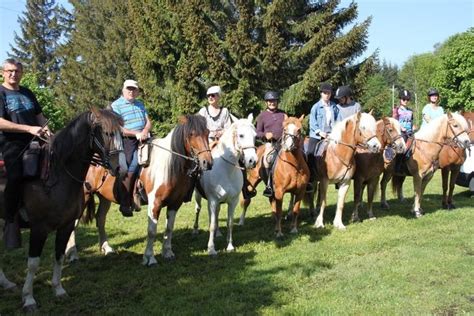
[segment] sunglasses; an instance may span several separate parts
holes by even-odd
[[[208,94],[207,97],[209,98],[210,97],[214,98],[218,96],[218,94]]]
[[[410,99],[401,99],[401,100],[406,102],[410,101]]]
[[[134,91],[139,90],[135,87],[126,87],[127,90]]]

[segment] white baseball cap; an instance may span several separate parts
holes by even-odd
[[[207,95],[214,94],[219,94],[219,95],[221,94],[221,90],[220,86],[213,86],[209,87],[207,91]]]
[[[137,81],[128,79],[129,80],[125,80],[123,84],[123,88],[132,87],[139,89],[138,83]]]

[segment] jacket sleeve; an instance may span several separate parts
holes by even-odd
[[[317,123],[316,113],[317,103],[313,105],[310,112],[309,124],[310,130],[310,134],[315,133],[316,135],[319,134],[320,130],[320,128]]]
[[[257,131],[257,138],[264,139],[265,132],[264,131],[264,126],[263,121],[261,113],[257,118],[256,133]]]

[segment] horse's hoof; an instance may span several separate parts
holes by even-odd
[[[163,258],[168,261],[173,261],[177,258],[175,258],[175,254],[170,250],[162,254]]]
[[[282,239],[284,236],[282,232],[277,232],[276,235],[277,240],[278,239]]]
[[[362,221],[360,219],[357,215],[357,217],[352,217],[351,220],[353,223],[357,223]]]
[[[325,228],[324,224],[316,223],[312,226],[317,229],[322,228],[320,229]]]
[[[456,206],[454,204],[450,203],[449,205],[448,203],[448,210],[452,210],[456,209]]]
[[[370,216],[368,219],[372,221],[376,220],[376,217],[374,216]]]
[[[104,242],[104,243],[101,248],[101,252],[106,256],[112,254],[116,253],[115,252],[115,250],[111,247],[110,246],[107,242]]]
[[[297,234],[298,233],[298,229],[297,228],[293,228],[290,232],[292,234]]]
[[[419,211],[414,211],[415,218],[419,218],[423,216],[422,212],[418,210]]]
[[[222,237],[223,236],[220,230],[218,228],[215,232],[215,237],[217,238],[218,237]]]
[[[390,207],[388,203],[386,202],[381,202],[381,209],[390,209]]]
[[[61,300],[69,298],[68,294],[67,293],[63,288],[60,288],[55,290],[55,294],[56,298]]]
[[[215,249],[208,249],[208,255],[211,257],[217,257],[217,251],[216,253]]]
[[[12,291],[16,290],[17,287],[16,284],[8,280],[7,280],[2,284],[2,288],[7,291]]]
[[[195,236],[199,234],[199,229],[193,229],[192,234],[193,235]]]
[[[442,203],[442,209],[449,209],[449,207],[447,203]]]
[[[23,305],[23,311],[26,313],[33,313],[37,311],[38,309],[38,308],[36,303],[31,303],[33,304]]]
[[[142,263],[142,265],[150,267],[154,265],[157,265],[158,263],[155,257],[153,256],[149,257],[144,257]]]
[[[228,245],[226,249],[227,252],[234,252],[235,251],[235,247],[232,245]]]
[[[235,224],[238,226],[244,226],[244,222],[245,221],[241,220],[237,223]]]
[[[341,223],[337,223],[339,224],[334,224],[334,227],[338,229],[339,230],[346,230],[346,227]]]

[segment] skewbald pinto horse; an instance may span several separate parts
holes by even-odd
[[[387,167],[391,167],[395,161],[394,157],[388,158],[392,160],[386,160],[384,156],[384,150],[392,150],[396,153],[400,154],[405,152],[406,148],[405,142],[401,134],[401,130],[400,123],[394,118],[385,117],[377,122],[377,137],[382,146],[382,151],[375,153],[370,153],[365,149],[357,148],[355,159],[356,170],[353,177],[354,183],[354,209],[352,215],[352,221],[356,222],[360,221],[358,210],[362,200],[362,194],[366,185],[368,189],[367,194],[367,212],[370,219],[375,219],[373,211],[373,202],[374,196],[379,180],[380,176]]]
[[[198,115],[188,115],[181,118],[177,126],[164,138],[154,138],[150,144],[150,164],[142,169],[139,180],[144,185],[148,198],[148,214],[151,225],[148,238],[155,238],[157,221],[162,207],[168,206],[168,211],[173,217],[168,216],[165,240],[163,247],[163,255],[166,259],[175,257],[171,250],[171,237],[175,214],[187,196],[192,190],[197,177],[201,171],[211,169],[212,165],[212,159],[209,148],[208,139],[209,132],[204,118]],[[106,255],[115,252],[108,242],[108,238],[105,228],[106,217],[112,202],[118,203],[114,193],[114,185],[116,178],[101,167],[91,165],[88,171],[84,190],[86,206],[86,212],[85,216],[86,221],[90,221],[95,217],[99,235],[99,246],[101,251]],[[67,253],[71,261],[79,259],[73,232],[69,241]],[[151,251],[147,247],[146,264],[152,264],[156,263]],[[99,198],[99,204],[97,211],[95,207],[94,194]]]
[[[190,199],[196,181],[201,172],[212,169],[213,162],[208,141],[209,131],[204,117],[197,115],[188,115],[181,119],[179,124],[164,139],[153,139],[149,166],[143,168],[140,174],[140,179],[147,194],[148,204],[148,223],[146,247],[143,257],[143,265],[151,266],[158,263],[154,255],[153,245],[157,235],[157,223],[162,208],[167,207],[166,225],[162,250],[162,256],[166,259],[174,259],[175,255],[172,250],[172,234],[177,211],[185,200]]]
[[[195,190],[195,213],[196,211],[193,234],[198,232],[198,221],[201,208],[201,201],[202,199],[201,190],[208,202],[209,222],[209,230],[208,255],[217,255],[214,242],[214,237],[217,236],[216,232],[220,208],[221,204],[226,203],[228,212],[227,221],[228,230],[227,235],[228,244],[226,250],[229,251],[234,251],[232,232],[233,228],[234,211],[238,203],[243,183],[242,164],[247,169],[254,168],[257,160],[255,145],[256,130],[252,122],[254,115],[250,114],[247,119],[236,120],[229,128],[225,129],[223,134],[216,146],[212,149],[213,165],[213,169],[203,172],[200,180],[200,190]]]
[[[40,256],[49,233],[56,230],[55,253],[55,258],[53,270],[52,284],[56,297],[63,297],[67,295],[61,283],[61,270],[67,241],[74,227],[75,221],[82,215],[83,189],[83,184],[89,165],[93,159],[108,169],[114,174],[123,174],[127,171],[121,133],[122,120],[112,112],[107,110],[95,110],[79,115],[53,138],[50,147],[50,169],[46,180],[39,179],[25,180],[22,192],[22,198],[30,225],[30,236],[28,266],[28,271],[22,293],[24,310],[33,311],[38,307],[33,295],[33,281],[40,264]],[[92,158],[95,153],[101,158]]]
[[[447,112],[449,113],[435,119],[430,122],[416,133],[412,145],[412,154],[406,163],[409,172],[413,177],[413,183],[415,195],[412,211],[417,218],[423,216],[423,211],[421,208],[421,202],[424,190],[438,168],[440,155],[444,145],[454,143],[459,147],[464,149],[470,145],[470,141],[468,133],[469,129],[466,120],[460,114]],[[405,175],[395,175],[392,179],[392,189],[397,192],[399,197],[401,196],[402,185]]]
[[[321,202],[320,211],[316,219],[314,226],[319,229],[324,227],[323,219],[326,202],[327,191],[329,183],[334,183],[339,184],[336,214],[333,222],[334,226],[339,229],[345,229],[342,219],[342,215],[345,198],[355,171],[355,157],[357,147],[365,148],[372,153],[380,152],[381,146],[380,142],[377,138],[376,127],[376,122],[371,114],[363,113],[359,112],[337,123],[334,127],[329,138],[323,141],[328,142],[327,148],[322,157],[316,157],[315,169],[316,181],[319,182],[319,194]],[[305,200],[306,204],[313,205],[313,199],[315,192],[311,194],[305,194]]]

